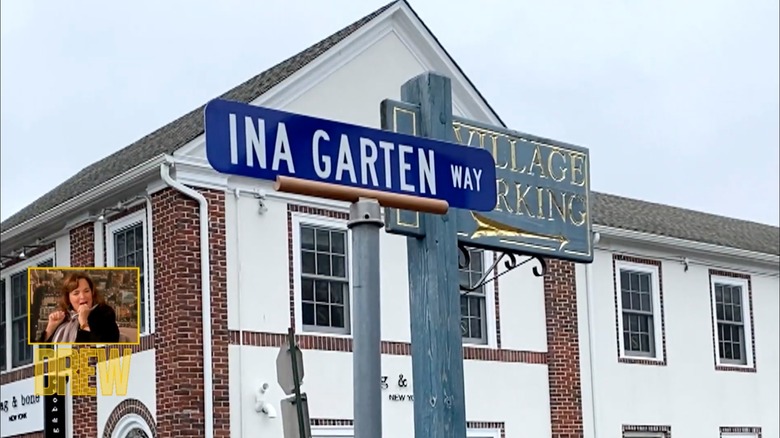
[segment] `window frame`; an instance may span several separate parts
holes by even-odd
[[[614,271],[615,281],[616,310],[617,314],[619,354],[621,359],[650,361],[662,363],[664,359],[663,344],[663,317],[660,288],[660,266],[615,259]],[[624,309],[622,299],[622,281],[621,274],[622,270],[650,274],[652,316],[653,324],[652,339],[653,353],[649,354],[627,351],[624,341],[624,326],[623,321]]]
[[[153,291],[153,285],[150,284],[150,263],[148,227],[145,208],[124,217],[105,223],[103,227],[104,233],[104,241],[106,253],[105,267],[115,267],[115,256],[114,239],[115,233],[122,231],[128,228],[136,226],[140,223],[142,228],[143,244],[143,259],[144,267],[142,271],[144,287],[141,291],[145,298],[144,306],[140,309],[145,315],[145,326],[140,328],[140,337],[154,333],[155,322],[153,310],[154,306],[152,302],[154,296]]]
[[[294,308],[296,332],[309,334],[351,338],[353,331],[353,319],[352,315],[353,309],[353,288],[354,282],[352,270],[352,234],[347,225],[347,220],[303,213],[293,213],[292,218],[292,244],[294,296]],[[302,249],[301,242],[301,225],[345,232],[346,277],[348,282],[345,315],[345,330],[329,327],[303,325],[302,275],[303,277],[301,254]]]
[[[494,281],[490,280],[491,274],[488,274],[488,280],[482,287],[483,293],[480,295],[465,294],[467,295],[478,296],[483,300],[484,307],[482,326],[483,334],[482,338],[461,337],[464,345],[479,347],[496,347],[495,326],[495,301],[494,294],[495,292]],[[486,274],[493,263],[494,255],[493,251],[475,248],[469,248],[469,252],[479,251],[482,255],[482,275]],[[460,311],[460,302],[459,307],[460,318],[462,319],[463,315]],[[458,271],[460,276],[461,269],[459,267]],[[465,295],[461,293],[459,299]]]
[[[0,372],[5,373],[32,365],[35,355],[36,345],[31,346],[33,350],[30,362],[14,366],[13,355],[13,310],[11,277],[23,271],[27,271],[28,267],[35,267],[46,261],[51,260],[53,265],[56,266],[56,258],[55,249],[51,248],[40,253],[25,259],[17,264],[11,266],[0,272],[0,277],[5,281],[5,287],[3,291],[5,308],[0,310],[4,312],[6,330],[4,342],[6,346],[5,356],[5,367],[0,370]],[[26,286],[27,306],[27,312],[29,312],[29,277],[28,277]],[[27,321],[25,325],[29,328],[29,324]],[[26,319],[29,322],[29,313]]]
[[[753,369],[755,365],[753,353],[753,345],[754,339],[752,315],[752,303],[749,280],[745,278],[711,274],[710,277],[710,304],[714,355],[717,367],[728,367],[749,369]],[[719,335],[715,291],[715,284],[740,287],[741,291],[742,307],[742,315],[744,335],[744,349],[743,354],[745,359],[744,363],[725,359],[721,359],[719,352]]]

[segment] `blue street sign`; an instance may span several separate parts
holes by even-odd
[[[451,207],[485,212],[493,210],[496,203],[495,164],[490,152],[481,149],[465,147],[453,143],[423,138],[353,125],[224,100],[212,100],[205,107],[205,130],[207,159],[217,172],[274,181],[277,175],[447,201]]]
[[[588,263],[593,261],[591,234],[589,150],[585,148],[481,123],[453,116],[451,137],[456,143],[491,152],[494,158],[496,169],[496,199],[493,210],[489,212],[459,211],[457,217],[459,241],[472,247]],[[420,109],[407,103],[387,100],[382,102],[383,127],[391,131],[416,135],[420,118]],[[418,213],[388,208],[387,232],[419,237]]]

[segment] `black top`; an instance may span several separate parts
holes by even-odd
[[[116,315],[114,309],[105,304],[100,304],[90,312],[88,319],[88,324],[91,331],[86,331],[79,328],[77,334],[75,343],[94,343],[98,344],[105,343],[115,343],[119,341],[119,328],[116,322]],[[54,334],[47,339],[45,329],[39,337],[38,342],[47,343],[51,342]]]

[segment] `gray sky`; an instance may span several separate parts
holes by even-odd
[[[475,1],[417,0],[411,4],[511,129],[590,147],[593,190],[779,225],[779,62],[777,0],[593,1],[484,1],[474,10]],[[1,46],[1,191],[3,220],[91,163],[119,149],[386,3],[382,0],[274,1],[137,0],[133,2],[12,0],[2,2]]]

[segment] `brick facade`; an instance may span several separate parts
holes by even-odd
[[[188,436],[201,436],[204,430],[204,405],[200,265],[199,210],[196,201],[172,189],[166,189],[152,195],[155,278],[156,366],[157,429],[159,437]],[[209,202],[209,218],[211,254],[212,319],[214,394],[214,415],[215,437],[229,437],[229,407],[227,351],[228,345],[224,192],[203,191]]]
[[[584,436],[581,398],[582,396],[578,328],[577,294],[575,280],[575,265],[570,262],[555,260],[547,260],[547,272],[544,278],[544,288],[547,334],[547,351],[551,429],[553,438],[571,438]]]

